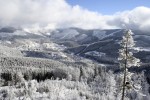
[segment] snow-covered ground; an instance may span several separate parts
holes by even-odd
[[[95,56],[102,57],[106,55],[105,53],[101,52],[93,51],[88,52],[84,53],[88,55]]]
[[[148,51],[149,52],[150,51],[150,47],[143,47],[145,48],[141,47],[134,47],[133,49],[137,51]]]
[[[80,33],[73,29],[65,29],[67,30],[63,30],[62,32],[57,31],[59,32],[56,32],[53,38],[65,39],[69,39],[73,38]]]
[[[96,30],[93,32],[93,36],[95,36],[99,38],[100,40],[106,37],[106,31]]]

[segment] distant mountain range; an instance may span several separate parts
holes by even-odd
[[[116,58],[117,60],[118,54],[118,49],[120,48],[120,44],[119,43],[122,38],[123,35],[125,30],[123,29],[119,29],[101,30],[97,29],[93,30],[86,30],[75,28],[71,28],[67,29],[60,29],[53,31],[50,37],[53,40],[57,43],[63,45],[67,47],[66,52],[70,52],[79,55],[89,58],[94,59],[101,63],[117,63]],[[135,53],[135,56],[139,58],[140,58],[143,63],[149,63],[150,57],[150,35],[149,33],[145,33],[137,30],[133,30],[134,35],[133,36],[136,44],[134,50],[140,52]]]

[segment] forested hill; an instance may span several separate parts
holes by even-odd
[[[118,57],[118,52],[120,48],[120,42],[124,33],[125,29],[118,29],[102,30],[98,29],[88,30],[76,28],[59,29],[51,30],[46,30],[32,31],[25,29],[9,27],[5,27],[0,29],[0,99],[19,100],[23,98],[25,99],[38,100],[42,98],[42,100],[110,100],[120,100],[121,95],[120,88],[122,84],[122,71],[119,66]],[[128,70],[133,73],[132,78],[132,82],[136,88],[131,91],[127,92],[126,98],[132,98],[135,100],[149,100],[150,94],[150,69],[149,65],[150,57],[150,34],[136,30],[133,30],[134,35],[133,36],[136,44],[133,50],[135,56],[141,60],[141,67],[137,68],[134,66]]]

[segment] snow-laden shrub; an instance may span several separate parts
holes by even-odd
[[[15,92],[16,89],[11,87],[3,87],[5,88],[0,88],[0,99],[3,100],[15,100],[16,99]]]
[[[38,84],[36,80],[28,81],[28,82],[24,80],[24,81],[17,85],[16,87],[17,91],[15,93],[15,97],[19,98],[17,99],[24,98],[26,100],[27,100],[27,98],[31,99],[35,96],[37,89]]]
[[[12,80],[14,85],[21,83],[23,80],[24,82],[24,80],[23,76],[21,72],[17,72],[13,74],[13,79]]]
[[[148,88],[149,90],[149,85],[148,85],[145,77],[144,72],[140,73],[134,73],[131,78],[132,82],[131,80],[132,84],[132,88],[129,90],[127,90],[127,96],[129,99],[140,100],[149,100],[148,97],[150,97],[149,91]]]
[[[93,82],[92,81],[90,85],[91,87],[91,91],[93,91],[93,93],[98,94],[100,95],[98,96],[102,97],[98,99],[103,100],[115,100],[116,96],[115,98],[116,90],[116,82],[114,78],[115,78],[112,72],[106,73],[108,72],[100,72],[104,74],[101,74],[101,77],[100,75],[96,76]],[[103,99],[101,98],[105,97],[105,99]]]
[[[0,87],[0,99],[2,98],[5,100],[18,100],[22,99],[27,100],[71,100],[120,100],[121,96],[120,98],[121,88],[121,82],[122,84],[119,74],[115,74],[111,72],[102,71],[99,75],[98,73],[97,75],[93,81],[89,82],[83,80],[79,81],[71,81],[63,79],[61,80],[58,79],[54,80],[47,80],[38,82],[35,80],[30,80],[28,81],[24,80],[19,84],[14,85],[16,86],[10,86]],[[135,82],[136,86],[138,85],[142,87],[142,92],[138,91],[131,90],[126,93],[126,98],[124,99],[129,100],[133,99],[136,100],[149,100],[149,96],[148,91],[147,92],[149,86],[148,85],[144,80],[145,76],[142,76],[142,74],[135,74],[132,79]],[[145,96],[140,95],[143,93]],[[139,80],[144,79],[141,81]]]
[[[64,85],[58,84],[50,84],[49,90],[48,97],[50,100],[79,100],[80,97],[78,93],[78,90],[74,89],[67,89]]]

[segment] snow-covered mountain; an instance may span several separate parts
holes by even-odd
[[[7,27],[5,28],[1,28],[0,31],[0,43],[1,45],[16,49],[22,51],[25,56],[32,57],[53,58],[54,56],[58,56],[58,58],[67,58],[68,54],[72,54],[87,58],[93,60],[100,62],[98,63],[109,64],[118,64],[117,58],[118,56],[118,49],[120,48],[120,44],[119,43],[122,38],[123,35],[125,30],[123,29],[119,29],[101,30],[99,29],[87,30],[76,28],[59,29],[53,30],[44,30],[44,29],[39,31],[33,30],[29,31],[29,29],[18,29],[11,27]],[[137,30],[133,30],[134,35],[133,36],[136,43],[135,50],[140,52],[135,53],[135,56],[140,59],[144,63],[149,63],[150,57],[150,49],[149,51],[150,45],[150,34],[142,32]],[[41,34],[37,34],[38,31]]]
[[[123,29],[119,29],[101,30],[99,29],[87,30],[76,28],[72,28],[51,30],[47,30],[41,29],[42,30],[19,29],[11,27],[0,28],[0,69],[1,77],[0,81],[4,81],[2,85],[10,85],[12,80],[10,77],[15,73],[19,71],[27,82],[26,84],[30,84],[30,80],[32,82],[33,79],[37,79],[38,83],[31,83],[34,84],[39,84],[35,86],[37,90],[34,92],[36,96],[45,92],[44,99],[48,98],[47,96],[51,93],[52,96],[55,96],[51,90],[52,87],[47,85],[48,84],[54,85],[55,82],[58,86],[62,85],[60,89],[67,91],[68,94],[63,93],[65,99],[68,100],[72,99],[81,100],[85,100],[89,99],[98,100],[105,98],[109,99],[110,98],[106,93],[110,93],[109,95],[115,99],[111,100],[119,100],[119,94],[117,98],[115,93],[120,93],[114,87],[120,87],[118,81],[120,81],[119,77],[121,70],[119,70],[118,59],[118,50],[120,47],[120,40],[121,40],[125,30]],[[150,57],[150,34],[142,32],[137,30],[133,30],[134,35],[133,35],[136,45],[134,49],[135,53],[134,55],[141,60],[142,63],[140,68],[131,67],[130,71],[136,74],[135,76],[132,76],[134,82],[142,87],[141,93],[145,93],[147,97],[141,96],[136,98],[148,98],[149,94],[150,74],[150,69],[149,65]],[[39,86],[45,83],[44,80],[54,78],[54,80],[50,80],[45,84],[47,90]],[[0,99],[4,95],[3,93],[4,87],[0,90]],[[14,89],[15,93],[19,93],[20,89]],[[110,88],[115,89],[114,92],[109,91]],[[77,95],[77,97],[69,97],[69,95]],[[142,78],[144,83],[138,83]],[[144,71],[144,77],[142,73],[140,72]],[[37,89],[42,88],[42,91]],[[65,81],[61,79],[67,79]],[[41,84],[41,80],[44,82]],[[56,80],[58,78],[61,80]],[[112,72],[107,71],[111,70]],[[10,78],[6,78],[6,76]]]
[[[66,52],[70,52],[86,57],[90,58],[95,59],[100,62],[104,62],[102,60],[106,58],[106,59],[110,59],[112,63],[112,59],[117,58],[118,56],[118,50],[120,47],[119,43],[122,38],[123,35],[125,30],[124,29],[120,29],[102,30],[97,30],[99,29],[91,30],[86,30],[75,28],[71,28],[69,29],[58,29],[57,31],[53,31],[51,35],[49,37],[57,43],[63,45],[67,47]],[[150,52],[149,50],[150,46],[149,44],[150,42],[150,35],[147,33],[142,32],[137,30],[133,30],[134,36],[133,36],[136,43],[135,50],[139,52],[134,55],[138,57],[142,60],[142,62],[148,63],[149,57],[148,53]],[[106,55],[104,56],[98,55],[95,57],[93,56],[95,52],[100,52],[104,54]],[[69,33],[71,35],[71,33],[75,35],[69,36],[68,37],[65,35]],[[67,33],[64,34],[64,32],[64,31],[69,32]],[[66,36],[65,38],[62,37],[63,35]],[[78,34],[75,34],[73,33],[75,32]],[[148,55],[144,55],[145,53]],[[114,63],[117,61],[113,61]],[[142,53],[143,55],[141,55]],[[108,63],[107,61],[106,63]]]
[[[118,58],[118,50],[120,47],[120,40],[121,40],[125,30],[123,29],[119,29],[101,30],[99,29],[87,30],[76,28],[59,29],[53,30],[39,30],[41,31],[32,30],[30,31],[26,29],[16,29],[12,27],[7,27],[5,28],[0,29],[0,43],[1,45],[6,47],[6,46],[11,48],[16,49],[23,53],[24,56],[28,57],[49,58],[53,58],[57,59],[62,58],[67,59],[65,58],[71,59],[73,59],[68,57],[68,56],[73,54],[82,57],[97,61],[97,62],[105,64],[117,65],[118,63],[117,56]],[[150,35],[147,33],[142,32],[137,30],[133,30],[134,35],[133,36],[136,43],[135,50],[135,51],[139,51],[134,54],[136,57],[140,59],[143,63],[147,63],[148,65],[150,58],[150,49],[149,51],[150,45]],[[38,31],[41,34],[37,34]]]

